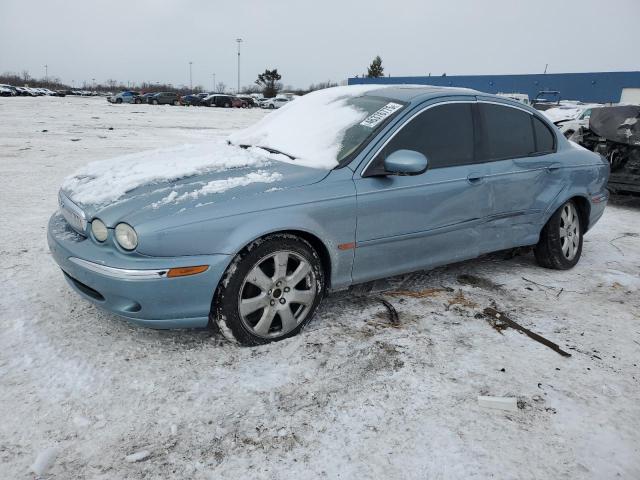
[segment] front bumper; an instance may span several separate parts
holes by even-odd
[[[150,257],[120,253],[109,247],[97,245],[93,240],[83,237],[71,229],[60,214],[56,212],[49,221],[47,239],[52,256],[63,272],[66,279],[72,288],[83,297],[101,308],[120,316],[133,323],[143,326],[165,329],[178,328],[197,328],[206,326],[214,292],[232,256],[222,254],[174,257]],[[209,265],[209,269],[202,273],[183,277],[169,278],[161,274],[168,269],[195,265]]]

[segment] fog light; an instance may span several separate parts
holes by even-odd
[[[104,242],[107,239],[108,231],[106,226],[100,219],[94,218],[91,223],[91,230],[95,239],[100,242]]]

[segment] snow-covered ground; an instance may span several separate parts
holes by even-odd
[[[259,348],[239,348],[206,331],[168,332],[134,328],[86,303],[70,290],[48,253],[45,236],[46,221],[56,207],[56,191],[64,178],[87,162],[152,148],[212,140],[260,119],[265,111],[123,105],[110,105],[102,98],[0,98],[0,328],[0,478],[113,479],[248,479],[342,478],[347,479],[466,479],[471,478],[640,479],[640,209],[633,206],[610,206],[596,228],[586,236],[582,261],[568,273],[537,268],[530,253],[509,258],[499,254],[431,271],[383,280],[328,297],[316,318],[299,337]],[[573,355],[567,358],[513,330],[496,331],[479,313],[493,302],[512,319],[555,342]],[[478,395],[516,396],[520,407],[516,413],[480,408]],[[390,301],[399,312],[399,326],[392,326],[380,298]]]

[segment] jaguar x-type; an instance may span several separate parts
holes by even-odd
[[[368,85],[327,89],[298,98],[250,127],[218,141],[135,154],[89,164],[65,180],[59,194],[59,210],[51,218],[48,230],[49,247],[70,286],[87,300],[134,323],[159,328],[218,326],[225,336],[249,346],[294,336],[310,321],[325,293],[361,282],[477,257],[488,252],[531,245],[538,263],[545,268],[570,269],[580,260],[584,235],[602,215],[608,198],[606,187],[610,167],[603,158],[566,140],[551,123],[535,110],[514,101],[466,89]]]

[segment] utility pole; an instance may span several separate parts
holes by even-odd
[[[190,90],[193,90],[192,73],[192,61],[189,61],[189,70],[190,86]]]
[[[237,70],[238,68],[237,81],[237,92],[235,93],[239,94],[240,92],[240,62],[241,48],[241,44],[244,40],[241,38],[237,38],[236,41],[238,45],[237,57],[238,61]]]

